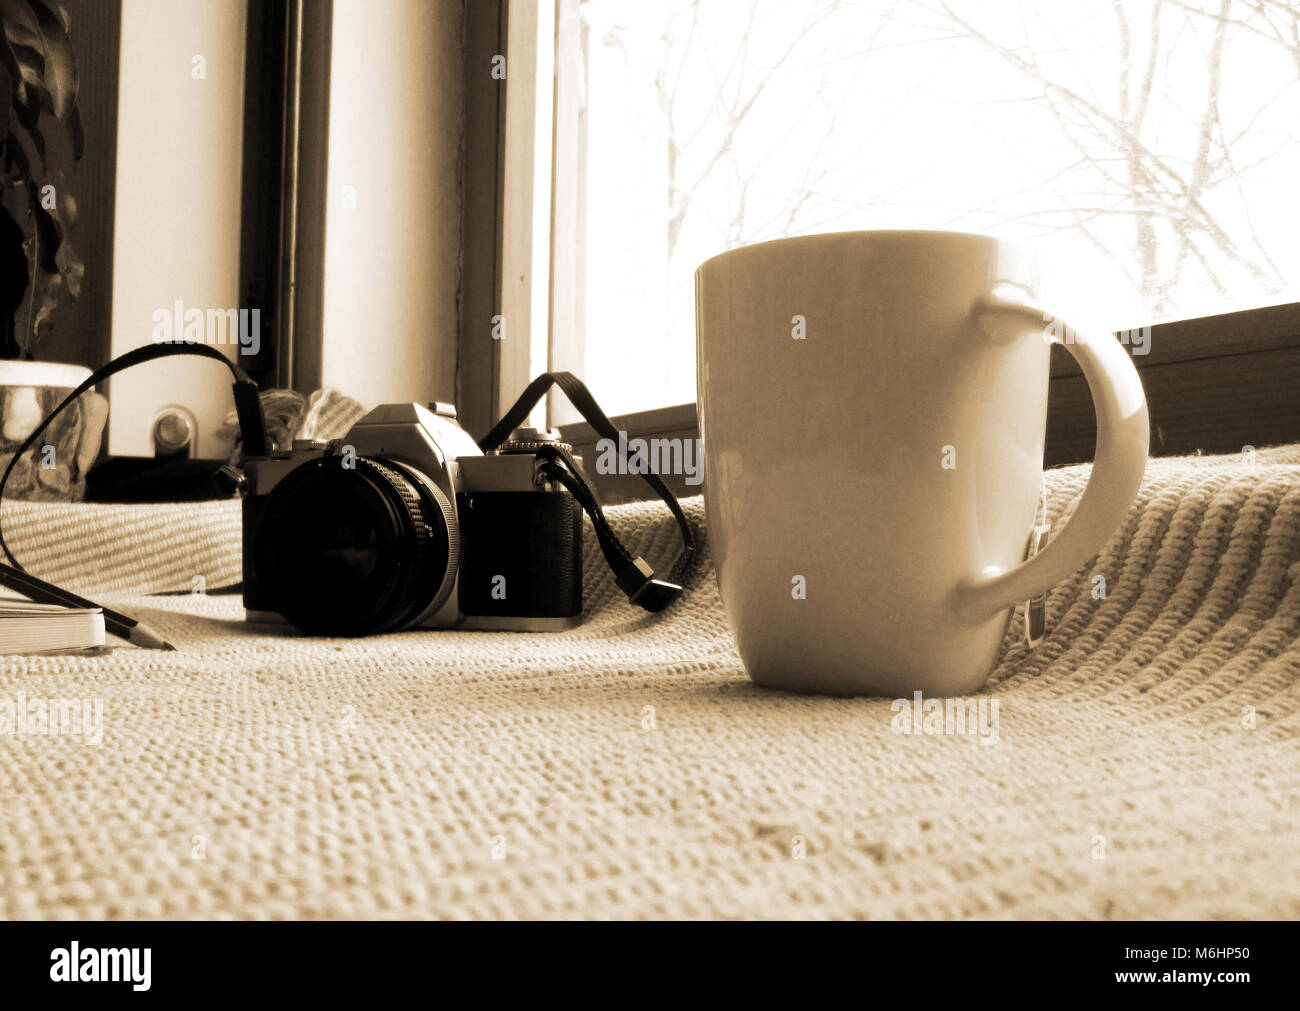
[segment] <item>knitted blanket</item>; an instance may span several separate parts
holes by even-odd
[[[113,599],[179,644],[178,654],[120,648],[105,656],[0,658],[0,732],[6,703],[68,700],[86,719],[0,733],[0,915],[11,918],[787,917],[986,918],[1297,917],[1300,907],[1300,447],[1235,457],[1152,460],[1139,501],[1098,558],[1048,595],[1048,638],[1027,652],[1016,614],[998,667],[979,697],[997,716],[978,733],[904,732],[893,700],[804,697],[761,690],[747,681],[730,638],[707,559],[692,575],[687,596],[657,617],[634,610],[617,594],[589,538],[586,624],[555,636],[419,631],[360,640],[303,639],[280,626],[245,624],[238,596],[211,592],[238,577],[238,511],[232,504],[149,508],[4,506],[5,529],[17,554],[37,571],[132,594],[165,587],[206,593]],[[670,556],[677,536],[664,508],[649,503],[610,510],[631,546],[652,559]],[[1081,498],[1087,467],[1048,472],[1048,511],[1057,530]]]

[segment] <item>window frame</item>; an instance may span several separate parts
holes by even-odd
[[[577,43],[577,0],[497,0],[493,3],[467,5],[464,275],[458,379],[462,418],[471,432],[481,435],[543,365],[550,368],[557,345],[572,353],[581,349],[581,280],[566,255],[578,238],[574,223],[576,169],[565,169],[575,142],[582,143],[582,124],[567,113],[575,90],[555,69],[573,65]],[[1242,451],[1244,447],[1300,442],[1300,303],[1287,303],[1203,317],[1188,318],[1152,325],[1149,354],[1132,356],[1146,387],[1151,416],[1153,456]],[[1057,348],[1052,356],[1045,467],[1087,462],[1092,458],[1096,426],[1086,385],[1074,360]],[[697,407],[692,402],[621,415],[611,420],[631,437],[699,438]],[[638,477],[592,474],[588,474],[607,502],[643,499],[654,495]],[[511,342],[510,316],[522,312],[530,324],[542,296],[527,287],[545,284],[545,345],[539,348],[538,334]],[[565,440],[590,457],[599,438],[590,425],[580,422],[558,426]],[[508,67],[504,101],[483,70],[494,53],[505,53]],[[482,323],[499,305],[507,318],[507,340],[484,341]],[[549,221],[549,260],[543,269],[534,239],[541,220]],[[699,494],[678,476],[668,482],[677,494]],[[495,200],[489,203],[483,179],[495,171]],[[547,63],[545,46],[539,44],[548,24],[554,45]],[[534,195],[550,192],[550,205],[543,214]],[[483,250],[483,236],[495,235],[495,250]],[[513,46],[523,46],[524,66],[519,69]],[[516,207],[529,216],[527,222],[511,221]],[[536,140],[549,122],[550,144]],[[483,136],[485,126],[496,126],[492,139]]]
[[[483,435],[537,373],[549,368],[550,286],[555,8],[553,0],[489,0],[465,5],[462,226],[461,231],[461,290],[458,325],[457,408],[462,425],[476,437]],[[493,75],[504,56],[505,78]],[[533,423],[543,423],[539,409]]]
[[[333,0],[251,0],[249,7],[244,107],[245,113],[240,282],[242,305],[261,308],[263,329],[269,336],[247,369],[260,383],[308,394],[321,385],[322,369],[320,335],[323,326],[325,225]]]

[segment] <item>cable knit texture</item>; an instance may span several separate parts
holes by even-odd
[[[0,658],[0,699],[102,700],[102,744],[62,735],[0,734],[0,914],[12,918],[785,917],[972,918],[1297,917],[1300,905],[1300,446],[1234,457],[1152,460],[1139,500],[1098,558],[1048,595],[1049,637],[1032,653],[1020,641],[1020,614],[1010,622],[1002,658],[981,696],[999,704],[997,744],[983,745],[978,734],[897,734],[891,700],[804,697],[756,689],[745,677],[727,629],[708,560],[694,571],[686,597],[658,617],[631,609],[612,587],[588,527],[587,622],[558,636],[415,631],[361,640],[303,639],[278,626],[244,624],[238,596],[210,592],[239,578],[238,506],[121,507],[4,505],[10,543],[35,572],[117,592],[116,601],[178,643],[179,654],[120,648],[106,656]],[[675,527],[661,504],[613,508],[612,521],[638,553],[664,560],[675,550]],[[1081,498],[1087,467],[1048,472],[1048,512],[1058,530]],[[198,587],[207,594],[141,598],[119,595]],[[700,500],[686,504],[702,524]]]

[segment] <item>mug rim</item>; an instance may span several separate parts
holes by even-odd
[[[809,233],[802,235],[781,237],[743,245],[718,253],[699,264],[695,271],[697,275],[714,262],[739,253],[780,244],[801,243],[816,239],[840,239],[873,237],[877,238],[910,236],[942,237],[947,240],[970,240],[1036,255],[1034,244],[1027,241],[1003,237],[985,233],[955,230],[918,228],[914,229],[856,229]]]

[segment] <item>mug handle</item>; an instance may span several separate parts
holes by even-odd
[[[1149,452],[1149,425],[1147,404],[1137,371],[1126,352],[1110,334],[1083,336],[1066,325],[1066,334],[1076,334],[1075,342],[1063,344],[1080,366],[1094,402],[1097,432],[1093,467],[1081,501],[1072,517],[1056,537],[1030,559],[1005,572],[985,572],[962,580],[957,587],[957,612],[971,620],[983,620],[1040,593],[1069,576],[1098,552],[1125,516],[1140,487]],[[1054,317],[1033,303],[990,296],[978,302],[974,310],[976,320],[1021,326],[1030,321],[1036,328]]]

